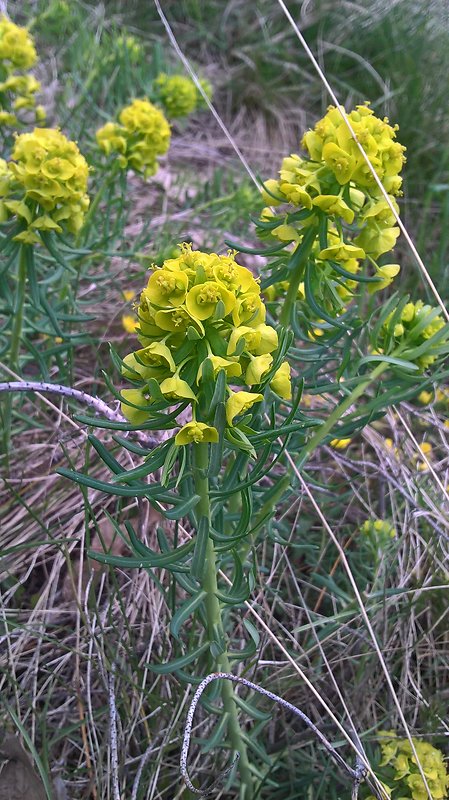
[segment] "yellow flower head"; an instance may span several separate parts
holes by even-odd
[[[0,62],[3,62],[8,68],[29,69],[34,65],[37,59],[37,55],[32,37],[29,33],[26,28],[22,27],[16,25],[4,15],[0,15]]]
[[[108,122],[96,132],[97,143],[106,155],[116,154],[117,162],[121,168],[129,168],[148,177],[156,173],[158,166],[157,158],[167,152],[170,142],[170,127],[163,113],[146,99],[136,99],[130,105],[123,108],[119,115],[119,123]]]
[[[89,203],[87,192],[88,165],[75,143],[69,140],[57,129],[36,129],[31,133],[26,133],[17,137],[12,154],[12,160],[8,166],[12,177],[9,186],[10,195],[20,198],[21,208],[28,207],[29,217],[11,206],[12,213],[19,214],[32,227],[42,230],[66,230],[76,233],[82,225]]]
[[[175,438],[175,444],[179,446],[202,443],[217,443],[219,439],[219,435],[217,429],[214,427],[201,422],[191,421],[183,426],[177,434]]]
[[[343,109],[330,106],[326,115],[315,126],[314,131],[309,131],[303,136],[302,144],[309,154],[311,159],[316,162],[324,162],[341,185],[347,184],[350,180],[359,188],[365,188],[378,194],[379,189],[356,144],[341,112],[346,113]],[[396,141],[397,126],[391,127],[387,118],[381,119],[375,116],[367,104],[358,106],[346,115],[358,141],[369,158],[379,178],[388,192],[398,194],[401,183],[399,175],[405,160],[404,153],[405,148]]]
[[[250,271],[236,262],[234,252],[221,255],[193,250],[190,245],[181,245],[177,255],[164,261],[161,266],[154,268],[140,297],[136,333],[143,346],[123,359],[122,375],[138,384],[144,384],[140,389],[158,403],[162,403],[162,396],[172,405],[186,400],[193,406],[199,408],[205,424],[204,416],[216,389],[227,393],[226,414],[228,425],[233,426],[235,417],[244,413],[263,398],[262,394],[246,391],[245,387],[266,383],[279,345],[277,331],[265,322],[265,309],[260,294],[260,287]],[[284,363],[274,378],[274,384],[280,396],[291,397],[288,365]],[[195,429],[189,426],[178,434],[184,444],[195,440],[187,438],[187,432]],[[239,391],[233,391],[230,384],[243,388]],[[156,392],[154,379],[159,387]]]
[[[155,87],[158,94],[158,98],[165,110],[169,118],[176,118],[186,116],[192,113],[197,108],[197,89],[194,83],[187,77],[180,75],[169,76],[165,74],[160,74],[155,81]]]

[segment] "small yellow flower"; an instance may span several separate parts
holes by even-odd
[[[187,310],[193,317],[202,321],[212,317],[217,311],[218,304],[220,303],[222,310],[220,317],[225,317],[231,312],[235,305],[236,301],[234,295],[217,282],[211,281],[193,286],[189,291],[186,298],[186,304]]]
[[[175,437],[175,444],[179,446],[188,445],[193,443],[197,444],[202,443],[217,443],[219,440],[219,435],[217,429],[214,427],[201,422],[191,421],[182,427]]]
[[[385,288],[392,283],[393,279],[400,273],[400,264],[388,264],[377,268],[376,276],[382,279],[378,282],[369,284],[369,293],[372,294]],[[401,335],[399,333],[394,335]]]
[[[283,399],[288,400],[292,398],[291,375],[291,369],[288,362],[284,361],[275,373],[273,378],[270,382],[270,388]]]
[[[419,393],[418,398],[417,398],[420,403],[424,405],[429,405],[432,401],[434,397],[434,393],[431,391],[429,391],[424,390]]]
[[[136,294],[137,293],[133,290],[131,289],[127,289],[122,291],[123,298],[126,302],[130,302],[131,301],[135,298]]]
[[[269,179],[264,182],[263,187],[261,191],[262,198],[264,202],[269,206],[276,206],[280,204],[285,202],[285,198],[282,195],[280,191],[279,181],[274,179]]]
[[[137,318],[133,315],[129,314],[123,314],[122,317],[122,325],[124,329],[127,333],[135,333],[138,322]]]
[[[137,350],[135,353],[136,358],[145,366],[162,366],[169,369],[171,372],[175,372],[176,369],[172,354],[170,350],[165,344],[157,342],[152,342],[144,348]]]
[[[237,392],[232,392],[226,403],[226,412],[227,422],[229,426],[233,426],[234,418],[245,413],[256,403],[263,401],[263,395],[244,391],[239,391]]]
[[[168,306],[178,306],[182,304],[186,297],[188,286],[188,277],[183,271],[170,271],[161,269],[153,272],[149,279],[146,289],[144,289],[144,295],[155,305],[164,308]]]
[[[341,450],[346,449],[351,442],[351,438],[335,438],[330,441],[330,446],[334,447],[335,449],[339,449]]]
[[[330,142],[324,145],[322,152],[322,158],[325,163],[333,172],[338,182],[342,185],[348,183],[351,178],[356,165],[354,158],[335,143]]]

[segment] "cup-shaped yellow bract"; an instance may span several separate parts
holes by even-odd
[[[270,389],[285,400],[289,400],[292,398],[291,375],[291,369],[288,362],[283,362],[274,375],[270,383]]]
[[[8,168],[9,175],[5,203],[10,213],[26,223],[27,228],[15,237],[20,241],[39,241],[34,231],[68,231],[76,234],[81,227],[90,202],[87,193],[88,165],[75,143],[67,139],[59,130],[41,128],[17,137]]]
[[[237,392],[232,392],[226,403],[226,416],[228,425],[232,426],[234,422],[235,417],[243,414],[250,410],[254,404],[262,402],[263,398],[263,394],[243,391],[239,391]]]
[[[96,132],[97,143],[106,155],[116,155],[118,166],[124,169],[128,167],[147,177],[155,174],[158,168],[158,158],[167,152],[170,142],[170,126],[162,111],[146,99],[136,99],[129,105],[122,109],[119,115],[119,122],[108,122]]]
[[[160,102],[169,118],[175,118],[187,116],[193,112],[197,106],[197,90],[195,84],[187,77],[180,75],[169,76],[163,73],[155,79],[154,85]]]
[[[147,390],[154,402],[191,403],[194,424],[209,424],[214,422],[213,412],[209,420],[208,411],[219,375],[223,402],[227,397],[226,418],[229,426],[234,426],[234,418],[244,413],[264,397],[259,391],[249,392],[245,388],[255,386],[262,391],[272,375],[279,343],[277,331],[265,322],[265,308],[261,297],[259,284],[250,271],[237,263],[233,252],[222,255],[193,250],[190,245],[181,245],[179,256],[165,260],[161,267],[155,266],[141,295],[137,312],[138,322],[136,333],[143,346],[124,358],[122,374],[136,383],[142,391]],[[288,399],[286,366],[282,366],[278,379],[280,396]],[[122,413],[135,419],[134,408],[130,412],[124,403]],[[188,443],[183,434],[181,444]]]
[[[179,446],[203,443],[217,443],[219,439],[219,435],[217,429],[214,427],[201,422],[191,421],[183,426],[177,434],[175,438],[175,443]]]
[[[8,68],[24,70],[32,67],[38,58],[32,37],[26,28],[18,26],[4,15],[0,15],[0,61]]]

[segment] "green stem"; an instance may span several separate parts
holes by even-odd
[[[324,424],[320,426],[316,432],[307,443],[301,452],[301,463],[304,464],[308,457],[319,445],[330,432],[335,424],[340,420],[342,416],[359,397],[363,394],[367,387],[387,369],[389,365],[385,362],[380,362],[376,368],[359,384],[353,390],[331,413]]]
[[[13,314],[11,334],[11,342],[9,358],[9,368],[17,374],[19,362],[19,355],[22,332],[26,289],[27,271],[26,249],[27,245],[21,245],[19,251],[16,293]],[[11,422],[13,395],[8,393],[4,406],[3,418],[4,424],[4,431],[3,438],[6,461],[8,467],[8,461],[9,447],[11,432]]]
[[[304,276],[305,266],[311,250],[318,234],[318,230],[314,227],[308,229],[303,238],[301,243],[292,254],[292,260],[298,259],[298,262],[292,270],[286,297],[281,311],[280,320],[281,325],[286,326],[290,325],[292,309],[296,303],[299,286]]]
[[[222,688],[222,697],[224,710],[228,715],[228,728],[230,740],[233,749],[240,755],[239,766],[244,800],[252,800],[254,793],[253,783],[246,745],[243,738],[238,719],[238,710],[234,699],[232,683],[224,680]],[[203,588],[206,593],[205,604],[207,620],[208,634],[211,641],[219,637],[222,641],[226,642],[220,603],[217,597],[218,586],[217,581],[217,562],[213,539],[209,535],[206,551],[206,559],[203,577]],[[197,507],[198,519],[206,518],[210,524],[209,482],[207,477],[208,461],[208,444],[196,444],[195,449],[195,491],[201,498]],[[226,646],[224,650],[216,659],[215,667],[216,671],[231,672],[231,668]]]
[[[11,343],[9,363],[11,370],[17,371],[18,365],[18,359],[22,332],[27,274],[26,249],[26,245],[21,245],[19,252],[19,259],[17,281],[15,305],[14,306],[13,319],[11,335]]]

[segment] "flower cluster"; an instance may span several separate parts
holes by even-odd
[[[287,362],[279,363],[276,353],[278,346],[278,335],[275,329],[265,323],[266,310],[260,295],[260,287],[249,270],[239,265],[230,251],[226,256],[193,251],[189,245],[182,245],[180,255],[165,261],[161,268],[154,269],[140,297],[137,332],[142,347],[124,358],[123,375],[135,382],[138,388],[122,390],[122,411],[133,424],[140,424],[151,417],[153,404],[163,399],[172,404],[183,402],[192,406],[193,418],[177,435],[176,443],[181,445],[191,441],[215,441],[216,431],[203,420],[197,421],[197,408],[204,382],[211,378],[214,382],[219,372],[224,371],[227,381],[240,388],[235,392],[227,384],[226,418],[228,426],[233,427],[235,419],[263,400],[262,389],[269,380],[273,391],[286,400],[291,398],[290,370]]]
[[[398,739],[394,731],[380,731],[379,736],[379,741],[382,753],[382,759],[379,766],[386,766],[391,774],[390,783],[395,782],[390,790],[393,797],[403,800],[427,800],[428,794],[419,770],[417,760],[413,753],[411,745],[408,739]],[[429,743],[413,738],[413,743],[432,796],[436,800],[442,800],[448,796],[449,780],[442,752]]]
[[[392,208],[399,213],[395,196],[400,194],[401,180],[400,174],[404,161],[404,147],[395,140],[397,127],[390,126],[387,119],[378,119],[368,105],[361,105],[347,115],[359,143],[364,149],[389,198],[387,203],[345,123],[339,108],[331,107],[315,127],[303,136],[302,145],[308,154],[304,156],[293,154],[283,159],[278,180],[272,179],[265,182],[262,194],[265,202],[270,205],[262,212],[258,231],[261,238],[271,238],[287,244],[293,252],[300,248],[311,227],[316,231],[316,238],[311,250],[314,280],[320,282],[319,296],[328,294],[330,305],[334,303],[332,297],[337,293],[345,302],[350,300],[357,285],[356,273],[360,271],[359,260],[367,258],[375,271],[369,286],[371,292],[386,288],[400,270],[397,264],[378,265],[376,260],[395,246],[399,231]],[[337,299],[336,310],[340,314],[344,309]],[[349,271],[355,275],[354,283],[348,275]],[[275,212],[275,206],[284,206]]]
[[[129,61],[132,65],[138,63],[144,55],[144,51],[142,45],[137,38],[132,35],[128,34],[126,35],[119,35],[116,40],[116,45],[117,47]]]
[[[169,118],[177,118],[187,116],[199,108],[204,104],[203,98],[193,81],[186,77],[181,75],[177,75],[169,76],[163,73],[156,78],[154,86],[159,101],[162,105]],[[208,97],[212,98],[212,88],[210,84],[207,80],[203,79],[200,81],[203,89]]]
[[[393,525],[386,520],[378,519],[366,519],[360,528],[361,533],[368,537],[377,545],[381,546],[396,536],[396,531]]]
[[[423,370],[429,367],[443,352],[447,352],[449,333],[448,328],[440,314],[440,309],[425,304],[420,300],[416,302],[408,302],[402,308],[388,315],[382,326],[380,347],[377,348],[378,352],[388,354],[394,350],[400,350],[400,357],[416,365]]]
[[[119,123],[109,122],[97,131],[96,138],[99,146],[107,156],[112,155],[116,156],[118,165],[122,169],[130,168],[146,177],[154,175],[158,168],[157,157],[165,154],[169,148],[170,140],[170,127],[163,113],[146,99],[136,99],[119,113]]]
[[[9,127],[15,127],[20,123],[21,111],[32,111],[34,121],[42,121],[45,117],[45,112],[42,106],[36,106],[36,94],[40,88],[40,83],[30,74],[22,74],[24,70],[30,69],[36,63],[37,55],[32,38],[27,29],[16,25],[5,16],[0,16],[0,126]]]
[[[88,165],[75,143],[68,140],[59,130],[42,128],[17,136],[10,163],[0,167],[0,193],[2,200],[3,219],[11,215],[20,220],[22,230],[14,236],[15,240],[30,244],[40,242],[37,231],[54,231],[61,232],[65,229],[75,234],[81,227],[90,201],[87,195]]]

